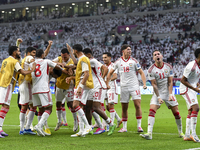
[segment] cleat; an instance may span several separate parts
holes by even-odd
[[[82,133],[84,132],[80,131],[77,133],[70,136],[73,137],[85,137]]]
[[[74,131],[75,133],[78,129],[78,121],[74,122],[73,132]]]
[[[0,135],[0,138],[6,138],[4,136]]]
[[[34,127],[34,130],[36,130],[38,135],[41,136],[39,135],[44,136],[46,135],[43,133],[43,129],[37,125]]]
[[[185,136],[183,132],[181,133],[179,133],[179,137],[182,138],[186,137]]]
[[[139,126],[137,131],[138,133],[143,132],[143,129],[140,127]]]
[[[24,135],[24,131],[19,131],[19,135]]]
[[[37,134],[30,129],[24,129],[23,134],[25,135],[26,134],[35,135]]]
[[[122,123],[122,120],[118,121],[117,122],[117,128],[119,128]]]
[[[33,128],[32,122],[30,127],[31,131],[34,131],[34,126]]]
[[[193,141],[193,139],[189,136],[184,136],[183,140],[186,141]]]
[[[100,134],[105,132],[105,129],[98,128],[94,134],[97,135],[95,134]]]
[[[61,126],[68,126],[68,123],[66,123]]]
[[[91,131],[93,130],[91,126],[87,127],[89,128],[85,128],[82,134],[82,135],[86,135]]]
[[[93,128],[99,128],[99,127],[96,122],[93,126]]]
[[[46,128],[44,132],[50,135],[51,135],[51,132],[49,128]]]
[[[144,134],[140,134],[141,137],[144,138],[148,140],[152,140],[152,134],[150,133],[146,133]]]
[[[54,130],[55,131],[59,130],[60,128],[63,124],[62,122],[60,123],[58,122]]]
[[[107,125],[106,128],[106,132],[109,132],[109,125]]]
[[[197,135],[190,135],[190,138],[195,142],[199,143],[200,141]]]
[[[50,136],[51,134],[45,132],[45,130],[42,130],[43,134],[46,136]]]
[[[112,135],[116,127],[116,124],[111,125],[113,126],[109,126],[109,131],[107,135]]]
[[[0,135],[4,136],[4,137],[9,135],[2,130],[0,132]]]
[[[125,129],[121,128],[118,132],[119,133],[127,132],[127,129]]]

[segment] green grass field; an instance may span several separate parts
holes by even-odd
[[[81,149],[82,150],[99,150],[115,149],[116,150],[120,149],[153,150],[158,149],[167,150],[169,149],[174,150],[194,148],[200,147],[200,144],[196,143],[192,141],[183,141],[183,139],[179,138],[177,128],[174,117],[170,110],[168,110],[165,104],[162,104],[161,108],[157,111],[156,116],[156,120],[154,126],[153,140],[146,140],[141,138],[137,132],[137,125],[135,115],[135,110],[132,102],[130,102],[128,113],[128,133],[117,133],[120,128],[116,128],[115,132],[111,136],[107,136],[107,132],[100,135],[87,135],[86,137],[72,138],[71,139],[70,135],[75,133],[72,131],[73,125],[72,116],[69,110],[66,108],[67,114],[67,119],[69,126],[65,127],[61,127],[59,131],[54,131],[57,121],[55,110],[55,99],[53,94],[54,105],[52,113],[48,120],[52,135],[50,136],[43,137],[27,135],[19,135],[19,114],[20,112],[17,106],[17,95],[14,94],[12,97],[11,106],[9,112],[6,117],[3,128],[4,131],[10,135],[5,138],[0,138],[1,148],[6,149],[32,149],[36,150],[51,149],[59,150],[64,149],[77,150]],[[152,95],[142,95],[142,101],[141,105],[143,114],[142,123],[142,127],[146,133],[147,127],[147,120],[149,109],[149,103]],[[177,99],[179,103],[179,108],[180,114],[182,118],[183,128],[184,133],[185,131],[185,122],[187,114],[187,110],[186,106],[185,101],[181,96],[177,95]],[[121,104],[116,104],[115,109],[121,117]],[[197,134],[200,134],[200,123],[197,122]],[[35,116],[34,120],[33,125],[37,125],[37,119]]]

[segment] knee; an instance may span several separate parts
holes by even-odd
[[[136,110],[141,108],[140,104],[135,104],[135,108]]]

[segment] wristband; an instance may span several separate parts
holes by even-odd
[[[64,70],[62,67],[61,70]]]
[[[84,85],[80,83],[79,86],[80,87],[83,89]]]
[[[160,99],[160,96],[157,96],[158,99]]]

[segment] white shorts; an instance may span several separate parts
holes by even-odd
[[[141,98],[140,89],[135,90],[127,87],[121,87],[121,91],[120,100],[121,103],[129,103],[130,98],[132,95],[132,100],[141,100]]]
[[[191,89],[188,88],[187,92],[184,94],[182,94],[182,97],[185,99],[187,107],[188,110],[192,108],[190,107],[196,104],[198,104],[197,93]]]
[[[107,95],[107,90],[103,89],[102,91],[101,98],[101,103],[104,104],[104,100],[106,99]]]
[[[50,90],[48,93],[34,94],[33,97],[33,106],[38,106],[47,107],[53,105],[52,98]]]
[[[115,90],[111,90],[111,89],[107,91],[108,103],[115,104],[119,103],[118,102],[118,94],[116,94]]]
[[[74,89],[73,88],[71,89],[66,90],[58,88],[59,87],[56,87],[56,91],[55,96],[57,102],[60,102],[65,103],[66,100],[68,102],[73,101],[74,95]]]
[[[178,106],[178,103],[176,98],[174,94],[173,95],[173,101],[171,101],[167,100],[169,99],[169,94],[162,95],[161,93],[160,97],[165,103],[168,108],[170,109],[170,106],[175,107],[173,106]],[[150,102],[150,105],[152,105],[152,104],[160,106],[162,104],[159,104],[158,99],[155,93],[154,93]]]
[[[89,91],[87,100],[92,100],[92,101],[101,103],[102,101],[103,95],[103,91],[105,91],[101,88],[98,88],[94,89],[90,89]]]
[[[19,87],[20,96],[19,103],[21,105],[26,105],[34,103],[32,101],[32,85],[28,82],[25,81],[23,82],[22,83]]]
[[[74,88],[74,100],[81,101],[79,102],[83,105],[86,105],[87,100],[89,91],[90,89],[84,86],[84,89],[83,87],[82,92],[80,96],[77,95],[77,91],[79,87],[79,84],[78,86],[75,90]]]
[[[8,85],[8,87],[0,87],[0,102],[1,106],[3,104],[9,105],[10,107],[10,103],[12,96],[12,94],[13,84],[9,84],[11,85]]]

